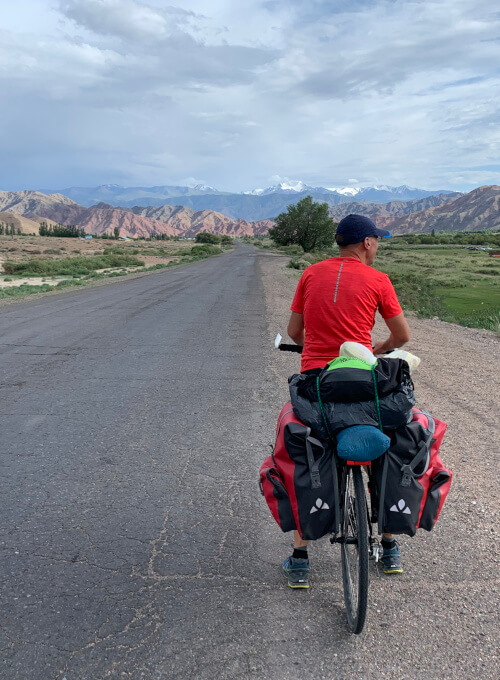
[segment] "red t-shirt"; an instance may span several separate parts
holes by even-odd
[[[305,270],[298,284],[290,310],[304,315],[305,342],[302,354],[301,371],[322,367],[330,360],[338,356],[341,343],[348,341],[357,342],[372,350],[371,332],[375,322],[375,316],[377,309],[385,320],[403,312],[388,276],[352,257],[335,257],[310,266]]]

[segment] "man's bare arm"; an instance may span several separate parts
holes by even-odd
[[[287,332],[290,338],[297,344],[303,346],[304,344],[304,328],[303,315],[292,311],[288,325]]]
[[[391,318],[384,320],[390,332],[390,336],[386,341],[375,343],[373,350],[374,354],[381,354],[389,352],[394,349],[399,348],[410,340],[410,331],[409,326],[405,318],[403,313],[402,313]]]

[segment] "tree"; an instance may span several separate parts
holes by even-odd
[[[310,195],[295,204],[289,205],[286,213],[281,213],[275,220],[276,226],[269,230],[269,236],[276,244],[282,246],[295,244],[299,245],[307,252],[322,248],[333,246],[335,224],[328,214],[328,203],[315,203]]]
[[[117,241],[118,240],[120,232],[119,228],[117,227],[115,227],[114,230],[114,237]]]

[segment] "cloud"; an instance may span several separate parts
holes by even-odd
[[[59,4],[60,11],[79,26],[95,33],[108,36],[112,35],[126,39],[142,38],[153,39],[160,39],[170,35],[188,17],[193,16],[192,12],[179,8],[171,7],[164,9],[157,9],[148,5],[130,0],[62,0]]]
[[[0,34],[0,85],[9,102],[0,109],[0,124],[10,161],[0,176],[3,186],[60,186],[67,183],[170,183],[181,177],[202,177],[207,184],[235,190],[267,185],[271,176],[292,177],[317,185],[386,183],[438,188],[461,188],[477,179],[497,178],[496,171],[473,169],[493,164],[499,156],[497,38],[500,25],[499,13],[485,0],[411,0],[407,2],[318,0],[305,3],[296,0],[268,2],[216,0],[185,0],[181,6],[158,0],[61,0],[37,33],[27,19],[24,34],[9,7],[9,18]],[[49,0],[24,0],[24,9],[31,2],[40,16],[40,3],[49,7]]]

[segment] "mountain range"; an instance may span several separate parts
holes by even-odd
[[[367,202],[384,203],[391,201],[409,201],[439,194],[452,194],[447,190],[433,191],[413,188],[403,185],[399,187],[381,186],[360,188],[344,187],[333,187],[329,188],[308,186],[301,181],[295,182],[284,182],[266,189],[257,189],[240,193],[223,192],[205,185],[197,185],[193,187],[181,186],[125,187],[114,184],[109,184],[91,188],[79,187],[71,187],[55,191],[86,207],[102,202],[116,207],[133,208],[137,206],[146,207],[167,205],[180,205],[194,209],[195,211],[212,210],[236,219],[241,218],[248,221],[271,219],[287,209],[288,204],[296,203],[306,196],[311,195],[316,201],[325,202],[332,206],[352,201],[354,196],[357,202]]]
[[[377,225],[382,228],[391,224],[392,228],[396,218],[403,217],[407,215],[413,215],[418,212],[453,201],[464,195],[457,192],[430,196],[410,201],[392,201],[385,203],[366,202],[366,203],[355,201],[334,206],[330,206],[329,211],[330,216],[337,222],[349,213],[365,215],[376,221]]]
[[[434,231],[475,231],[489,229],[500,229],[500,186],[492,185],[484,185],[451,201],[402,217],[396,218],[391,224],[391,229],[396,233],[422,233]]]
[[[26,233],[36,233],[41,220],[82,227],[88,233],[99,235],[105,233],[112,234],[115,228],[119,228],[121,236],[148,237],[153,234],[165,234],[169,236],[191,237],[202,231],[209,231],[218,235],[244,236],[265,234],[274,223],[270,220],[247,221],[241,218],[233,218],[217,211],[207,209],[197,210],[187,206],[168,205],[152,206],[117,207],[102,201],[88,208],[59,193],[49,195],[34,191],[8,192],[0,191],[0,222],[15,223]],[[336,222],[349,213],[364,214],[374,219],[379,226],[388,228],[395,233],[442,231],[470,231],[500,228],[500,186],[483,186],[466,194],[454,193],[444,193],[406,201],[391,201],[383,203],[348,201],[329,207],[330,215]]]
[[[5,223],[14,223],[16,217],[22,216],[38,224],[42,220],[81,227],[89,234],[101,235],[106,232],[111,235],[116,227],[122,236],[139,237],[148,237],[152,234],[165,234],[169,236],[191,237],[202,231],[209,231],[218,235],[247,236],[267,233],[273,222],[269,221],[248,222],[242,219],[233,219],[225,215],[209,210],[196,211],[183,206],[139,207],[132,209],[118,208],[102,202],[87,208],[60,194],[44,194],[36,191],[4,192],[0,191],[0,210]],[[24,233],[38,232],[38,226],[28,232],[23,228]]]

